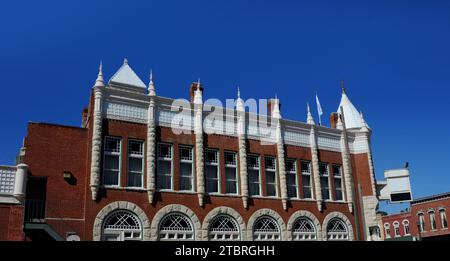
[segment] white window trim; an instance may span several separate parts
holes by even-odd
[[[391,238],[390,233],[390,224],[388,223],[384,223],[383,227],[384,225],[385,237],[387,238]]]
[[[410,232],[410,230],[409,221],[407,220],[403,220],[402,223],[404,231],[405,236],[412,234]],[[407,227],[408,229],[405,228]]]
[[[220,151],[219,149],[211,148],[207,148],[205,149],[205,153],[206,155],[207,151],[212,151],[216,153],[217,161],[215,164],[207,161],[205,156],[204,159],[205,159],[204,162],[205,166],[216,166],[217,168],[217,192],[206,192],[207,194],[212,195],[218,195],[222,194],[221,187],[221,183],[220,160]],[[205,174],[205,191],[207,190],[206,188],[206,184],[208,179],[206,176],[206,172]],[[205,167],[204,172],[206,169]]]
[[[302,166],[302,162],[304,162],[308,164],[309,168],[309,172],[304,171],[303,168],[300,168],[302,180],[302,187],[303,195],[301,198],[307,200],[315,200],[315,197],[313,189],[312,178],[311,161],[305,160],[301,160],[300,163],[300,167]],[[305,187],[303,183],[303,176],[308,176],[309,178],[309,186],[308,186],[311,196],[312,197],[306,198],[305,199],[304,187]],[[300,197],[300,195],[298,196]]]
[[[332,186],[331,186],[330,169],[330,164],[325,162],[319,162],[319,176],[322,177],[327,177],[328,189],[328,199],[324,199],[324,201],[334,201],[332,195],[331,190]],[[327,167],[327,174],[320,173],[320,165],[326,165]],[[321,185],[321,189],[322,191],[322,187]],[[323,198],[323,195],[322,196]]]
[[[295,167],[294,171],[290,171],[286,170],[286,174],[289,175],[294,175],[295,184],[296,192],[296,197],[288,197],[291,199],[300,199],[299,182],[298,175],[297,160],[295,159],[287,159],[286,162],[288,161],[292,161],[293,163],[294,169]],[[287,187],[291,186],[292,188],[292,185],[287,184],[286,183]]]
[[[174,156],[174,148],[173,144],[165,142],[158,142],[157,153],[157,161],[170,161],[171,163],[171,175],[170,173],[171,179],[171,188],[169,189],[158,189],[157,182],[156,183],[156,187],[158,191],[163,191],[161,192],[168,191],[173,191],[174,185],[174,164],[173,160]],[[167,145],[171,147],[171,158],[167,158],[161,157],[159,155],[159,147],[162,143],[162,145]],[[157,171],[156,172],[156,177],[157,179],[159,175]]]
[[[191,190],[184,190],[186,189],[181,190],[181,189],[177,191],[184,192],[194,192],[195,190],[194,185],[195,187],[195,183],[194,162],[194,147],[189,145],[180,145],[178,146],[179,160],[179,168],[181,171],[181,164],[184,163],[190,163],[191,165]],[[192,157],[192,159],[190,160],[183,159],[182,160],[180,150],[181,152],[181,148],[185,148],[190,149]],[[181,187],[181,173],[180,171],[180,177],[179,175],[180,181],[179,183]]]
[[[425,217],[423,212],[419,212],[421,213],[418,213],[419,223],[419,229],[420,229],[419,233],[424,232],[426,231],[425,226]]]
[[[142,142],[143,150],[142,155],[134,154],[130,154],[129,147],[128,147],[127,164],[128,169],[127,172],[127,176],[129,175],[130,171],[130,166],[129,161],[130,157],[133,158],[138,158],[142,159],[141,181],[141,186],[128,186],[128,178],[127,181],[127,188],[129,188],[134,189],[132,188],[140,189],[144,188],[144,181],[145,157],[145,145],[146,147],[145,141],[137,139],[128,139],[128,145],[129,146],[130,141],[141,142]]]
[[[264,156],[264,162],[265,164],[266,158],[270,158],[274,160],[275,169],[270,169],[265,166],[265,177],[266,193],[265,197],[272,198],[278,198],[279,194],[278,187],[278,181],[277,168],[278,170],[277,161],[277,157],[271,156]],[[274,183],[269,183],[272,184],[275,186],[275,195],[273,196],[268,196],[267,193],[267,184],[268,186],[267,177],[267,171],[275,173],[274,174]]]
[[[249,197],[262,197],[262,187],[261,168],[261,164],[260,155],[252,154],[248,154],[247,158],[250,157],[256,157],[258,161],[258,166],[257,168],[252,166],[247,166],[247,169],[256,170],[258,171],[258,178],[259,190],[259,194],[257,195],[250,195],[250,187],[249,190]],[[249,184],[250,184],[249,180],[248,183]],[[248,180],[248,175],[247,178]]]
[[[435,211],[432,209],[431,208],[428,212],[430,221],[430,225],[431,231],[433,231],[437,230],[437,225]],[[433,220],[432,218],[433,216]]]
[[[226,175],[226,168],[234,168],[235,172],[235,173],[236,193],[228,193],[226,190],[226,185],[225,188],[224,194],[229,195],[238,195],[240,194],[240,190],[238,172],[238,167],[237,156],[238,158],[237,152],[231,151],[224,151],[225,175],[225,183],[227,182]],[[230,153],[234,155],[235,162],[234,166],[233,164],[226,164],[225,158],[225,154],[228,153]]]
[[[441,223],[441,228],[444,229],[448,229],[448,220],[446,214],[445,208],[441,208],[440,207],[439,212]],[[447,223],[447,226],[444,226],[444,218]]]
[[[338,164],[332,164],[332,170],[334,170],[334,166],[339,167],[339,172],[340,174],[337,179],[340,179],[341,181],[341,185],[340,189],[342,197],[340,200],[336,199],[336,197],[338,189],[334,185],[335,195],[334,201],[341,202],[345,201],[346,198],[344,186],[343,172],[342,165]],[[333,172],[333,181],[335,181],[336,177],[334,171]],[[333,184],[336,185],[336,183]]]
[[[401,236],[400,225],[398,221],[394,221],[396,222],[393,222],[394,231],[394,235],[395,237],[399,237]],[[397,230],[398,228],[398,232],[397,234]]]
[[[103,187],[108,188],[121,188],[121,178],[122,170],[121,172],[122,166],[122,145],[123,147],[122,141],[122,137],[114,136],[106,136],[104,137],[103,154],[103,164],[102,179],[102,183]],[[105,179],[105,161],[106,155],[110,155],[117,156],[119,157],[118,176],[118,184],[116,185],[105,185],[104,181]],[[105,151],[106,142],[107,138],[112,138],[117,139],[119,140],[120,148],[119,152],[109,152]]]

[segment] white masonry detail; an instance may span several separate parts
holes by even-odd
[[[314,186],[315,196],[317,204],[318,210],[322,212],[322,204],[323,200],[321,190],[320,184],[319,169],[318,148],[317,150],[317,139],[315,131],[315,126],[311,124],[310,139],[311,148],[312,166],[312,174]]]
[[[203,134],[203,108],[202,93],[200,89],[200,83],[198,81],[197,90],[195,90],[194,101],[195,120],[194,121],[195,145],[196,171],[197,177],[196,176],[197,186],[197,193],[200,207],[204,205],[205,186],[204,171],[204,157]]]
[[[151,204],[153,203],[156,184],[155,179],[155,145],[156,147],[155,140],[156,132],[155,127],[156,129],[155,118],[155,103],[154,98],[156,94],[155,89],[153,84],[152,73],[150,75],[150,80],[148,96],[150,97],[150,105],[149,103],[147,118],[148,118],[147,127],[147,156],[146,160],[147,168],[147,190],[149,203]]]
[[[272,118],[276,120],[276,137],[278,161],[280,186],[283,209],[287,211],[287,198],[288,200],[287,192],[286,175],[285,168],[284,145],[282,137],[281,122],[280,124],[281,115],[279,105],[279,99],[274,99],[275,104],[274,105]]]
[[[348,141],[347,136],[347,132],[345,124],[345,120],[342,109],[341,107],[340,113],[341,113],[338,117],[337,128],[342,130],[341,137],[341,152],[343,165],[344,179],[345,186],[348,205],[349,211],[353,214],[353,186],[352,173],[350,159]],[[341,119],[342,116],[342,121]]]
[[[241,194],[244,208],[247,209],[248,207],[248,188],[247,165],[247,160],[245,130],[246,130],[245,125],[245,113],[244,102],[240,97],[240,93],[238,89],[237,112],[238,116],[237,123],[238,142],[239,150],[239,172],[240,176]]]

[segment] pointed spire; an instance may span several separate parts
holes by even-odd
[[[342,130],[343,128],[343,124],[341,118],[342,117],[340,113],[338,113],[338,118],[336,126],[336,129],[338,129]]]
[[[341,86],[342,94],[346,94],[345,89],[344,80],[341,80]]]
[[[154,96],[156,95],[155,88],[153,80],[153,74],[151,69],[150,71],[150,75],[149,80],[150,78],[148,89],[148,95],[150,96]]]
[[[239,111],[243,111],[245,110],[244,106],[244,102],[241,97],[240,94],[240,88],[238,85],[237,90],[237,94],[236,109]]]
[[[100,61],[98,76],[97,78],[94,86],[104,86],[104,82],[102,70],[102,61]]]
[[[195,91],[194,92],[194,103],[201,104],[203,103],[202,98],[202,92],[200,88],[201,83],[200,82],[200,78],[198,78],[197,85],[197,87]]]
[[[237,90],[237,97],[240,98],[240,88],[238,85]]]
[[[312,116],[310,109],[309,103],[307,103],[307,123],[313,125],[315,125],[315,122]]]
[[[197,85],[197,89],[199,89],[201,84],[200,79],[201,78],[198,78]]]
[[[123,63],[124,65],[128,65],[128,59],[126,58],[124,58],[124,62]]]

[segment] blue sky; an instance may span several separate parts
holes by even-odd
[[[2,123],[0,130],[0,164],[12,164],[25,135],[28,121],[48,122],[79,126],[82,107],[88,104],[90,90],[95,80],[99,61],[103,60],[105,78],[109,78],[120,66],[125,56],[143,81],[148,83],[148,72],[153,68],[157,94],[171,97],[187,97],[189,84],[200,77],[205,87],[205,98],[234,98],[239,84],[243,98],[269,98],[277,94],[281,100],[283,118],[306,121],[306,103],[314,104],[314,94],[318,92],[324,112],[324,124],[328,125],[328,115],[337,108],[340,98],[340,79],[345,80],[349,97],[358,109],[362,110],[373,131],[372,144],[376,175],[381,180],[385,169],[402,167],[405,161],[410,161],[413,196],[418,197],[450,190],[450,177],[447,164],[450,157],[449,113],[450,63],[450,1],[290,1],[282,0],[252,1],[248,0],[206,1],[18,1],[4,1],[0,10],[0,76]],[[383,203],[380,208],[390,211],[396,211],[408,205],[387,205]]]

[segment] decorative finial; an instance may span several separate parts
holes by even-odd
[[[152,68],[150,71],[150,82],[153,82],[153,77]]]
[[[307,102],[307,112],[310,113],[310,109],[309,102]]]
[[[100,61],[98,76],[95,83],[95,86],[104,86],[104,82],[102,70],[102,61]]]
[[[149,78],[150,78],[148,90],[148,95],[153,96],[157,95],[156,94],[153,80],[153,75],[152,70],[150,70],[150,74]]]
[[[344,80],[341,80],[341,84],[342,94],[345,94],[346,93],[345,90]]]
[[[315,122],[310,111],[310,107],[308,102],[307,104],[307,123],[313,125],[315,125]]]
[[[124,62],[123,63],[127,65],[128,65],[128,59],[126,58],[124,58]]]
[[[277,97],[277,93],[275,93],[275,99],[279,99]]]
[[[238,85],[237,90],[237,95],[239,99],[240,97],[240,88]]]

